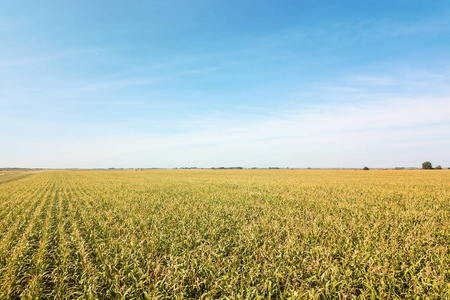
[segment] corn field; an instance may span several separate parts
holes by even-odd
[[[26,176],[17,174],[0,183],[0,299],[35,298],[70,299],[369,299],[450,299],[450,170],[436,170],[155,170],[139,172],[127,171],[47,171]]]

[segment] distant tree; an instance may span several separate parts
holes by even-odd
[[[362,169],[364,170],[368,170],[370,169],[366,166]]]
[[[439,165],[437,165],[435,169],[441,169],[443,168]]]
[[[427,161],[423,163],[422,164],[422,169],[432,169],[432,165],[431,162]]]

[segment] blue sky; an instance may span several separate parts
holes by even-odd
[[[65,168],[106,167],[254,166],[307,167],[373,167],[420,166],[424,160],[450,167],[450,1],[189,1],[1,1],[0,9],[0,166]]]

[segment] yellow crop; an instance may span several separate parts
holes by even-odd
[[[145,172],[123,171],[49,171],[0,183],[0,299],[17,298],[48,298],[125,299],[137,298],[160,299],[218,298],[229,299],[437,299],[450,298],[450,172],[446,170],[369,170],[154,170]]]

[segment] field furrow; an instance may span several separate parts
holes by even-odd
[[[77,271],[76,275],[79,291],[84,297],[92,299],[97,297],[98,289],[98,267],[95,263],[95,256],[92,252],[92,248],[91,244],[95,238],[95,236],[91,235],[89,231],[88,225],[85,220],[85,214],[91,215],[94,212],[82,210],[79,203],[81,202],[76,193],[74,193],[74,187],[69,188],[72,197],[69,202],[68,210],[69,210],[71,222],[71,233],[74,237],[75,241],[75,250],[77,261],[75,262]],[[92,220],[94,216],[89,216],[89,223],[96,222]]]
[[[57,246],[59,242],[59,238],[58,231],[56,230],[59,220],[57,219],[58,213],[58,204],[59,192],[61,184],[58,181],[57,187],[51,194],[51,202],[49,211],[44,222],[42,232],[39,241],[38,248],[32,259],[32,269],[29,270],[30,276],[29,280],[21,296],[25,298],[30,298],[34,297],[41,298],[53,290],[54,284],[52,277],[52,273],[56,266],[57,256]]]

